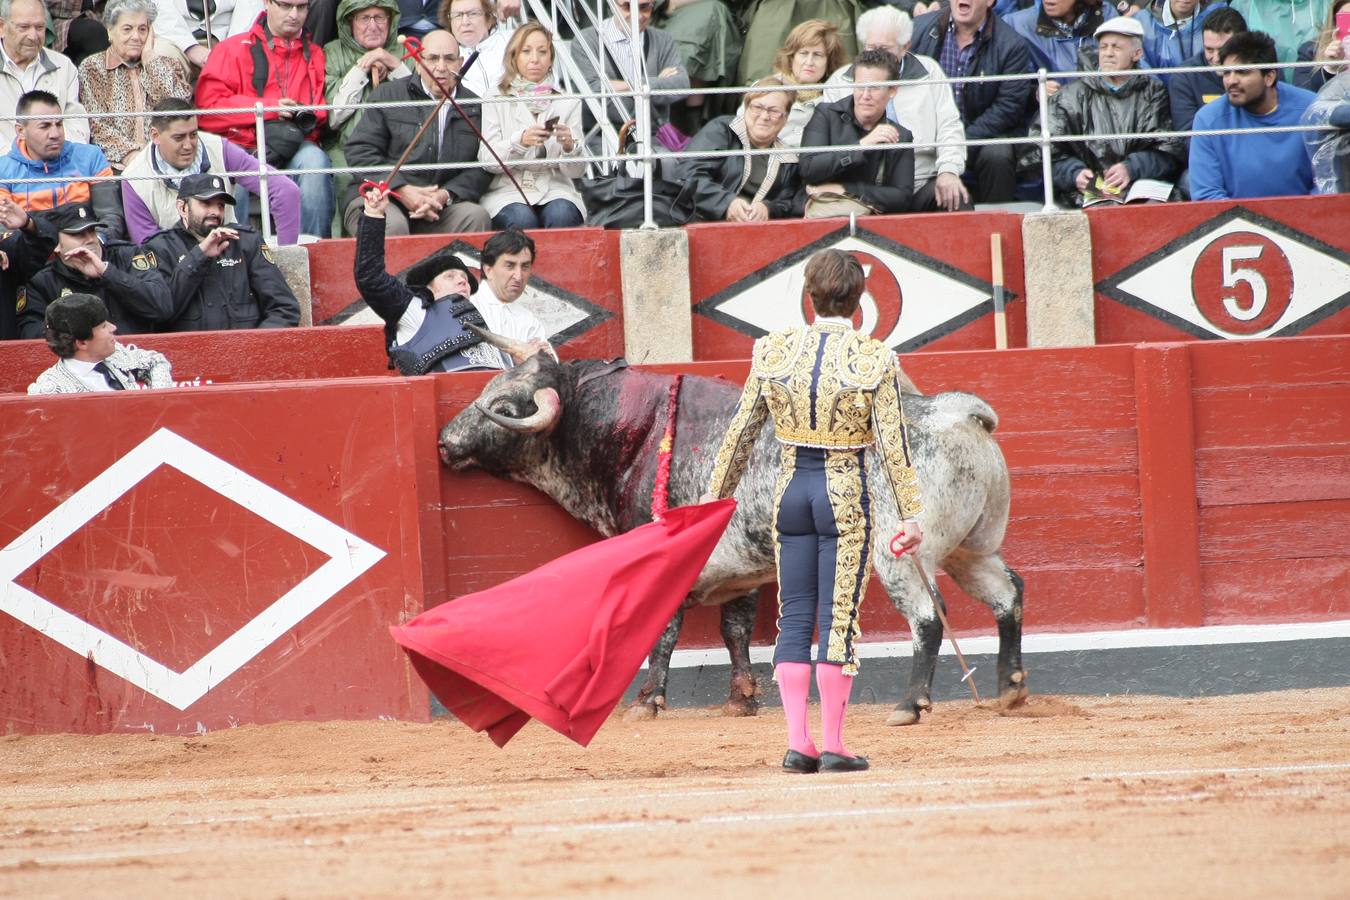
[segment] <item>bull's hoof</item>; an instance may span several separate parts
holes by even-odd
[[[623,718],[627,721],[646,721],[656,719],[658,712],[658,705],[653,702],[640,702],[633,704],[625,713]]]
[[[754,697],[733,697],[728,699],[722,708],[722,715],[726,717],[752,717],[757,715],[759,704]]]
[[[1012,709],[1024,705],[1029,695],[1029,689],[1026,682],[1027,674],[1024,669],[1013,673],[1008,679],[1009,683],[1001,692],[999,698],[999,705],[1001,709]]]
[[[906,726],[920,723],[920,711],[914,707],[901,704],[895,708],[885,721],[885,725],[890,726]]]

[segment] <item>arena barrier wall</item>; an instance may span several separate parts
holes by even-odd
[[[284,719],[393,718],[426,720],[428,696],[385,630],[421,610],[424,587],[420,533],[437,525],[424,519],[423,501],[436,490],[432,383],[383,378],[50,397],[0,398],[3,486],[0,496],[0,632],[0,732],[145,730],[178,733]],[[438,567],[429,580],[444,583]]]
[[[1343,334],[1350,331],[1350,202],[1343,196],[1128,206],[1088,211],[1093,257],[1097,343],[1207,339],[1244,339],[1301,334]]]
[[[0,689],[0,728],[11,731],[190,730],[278,719],[426,715],[425,696],[383,629],[423,608],[503,581],[596,538],[537,491],[478,472],[454,473],[438,463],[436,430],[478,395],[487,373],[229,385],[108,397],[0,398],[4,451],[0,498],[1,652],[7,677]],[[1001,414],[997,435],[1012,470],[1014,499],[1005,558],[1026,580],[1026,627],[1033,633],[1265,622],[1319,622],[1350,618],[1350,337],[916,354],[905,365],[921,388],[972,390]],[[901,638],[906,626],[874,585],[861,617],[867,641]],[[953,624],[961,635],[992,633],[992,617],[941,576]],[[688,615],[682,647],[721,647],[715,609]],[[741,381],[748,367],[740,362],[653,367]],[[756,639],[772,639],[772,588],[764,591]]]
[[[775,222],[771,226],[721,223],[688,226],[694,357],[699,360],[748,358],[753,340],[771,330],[801,324],[814,317],[803,295],[804,269],[812,253],[832,247],[853,251],[863,264],[867,276],[866,289],[856,323],[865,332],[902,351],[991,349],[995,346],[993,308],[991,234],[999,234],[1008,307],[1009,346],[1025,346],[1025,305],[1017,301],[1023,294],[1021,216],[1004,212],[863,217],[851,226],[847,219]]]

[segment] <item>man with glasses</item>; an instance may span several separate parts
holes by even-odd
[[[640,71],[634,71],[630,22],[630,6],[623,0],[610,0],[612,16],[596,27],[588,27],[576,35],[572,55],[590,90],[631,94],[645,82],[652,90],[689,90],[689,75],[674,39],[662,30],[649,27],[654,9],[653,0],[639,0],[637,7],[642,66]],[[679,140],[679,135],[661,134],[662,126],[670,124],[672,104],[685,98],[681,95],[659,95],[650,98],[652,117],[651,128],[657,143],[667,149],[680,150],[687,139]],[[609,119],[617,128],[635,117],[634,105],[629,98],[612,98],[605,104]],[[592,124],[587,106],[585,124],[588,130]],[[596,70],[591,54],[601,63]]]
[[[910,131],[915,142],[929,145],[914,148],[915,183],[911,211],[972,209],[968,191],[962,181],[966,163],[965,130],[949,84],[942,83],[946,77],[936,60],[910,52],[914,24],[907,14],[891,6],[884,5],[865,12],[857,21],[857,38],[865,50],[889,53],[899,62],[897,81],[908,82],[897,89],[887,111],[887,116]],[[854,64],[833,74],[825,93],[826,101],[836,101],[849,94],[849,86],[855,81]]]
[[[476,232],[490,229],[490,216],[478,202],[492,178],[483,168],[411,169],[414,165],[477,162],[479,141],[473,128],[481,129],[481,111],[475,94],[455,81],[462,59],[457,41],[449,31],[437,30],[425,35],[422,56],[434,79],[422,71],[411,77],[387,82],[371,93],[368,107],[346,144],[348,164],[365,170],[354,178],[384,181],[433,108],[430,104],[443,96],[442,85],[452,90],[473,127],[450,102],[440,105],[438,117],[414,145],[402,170],[390,182],[392,200],[386,213],[386,234],[393,235]],[[355,235],[364,204],[353,183],[345,195],[344,224],[348,234]],[[375,103],[418,101],[424,105],[382,108]]]
[[[834,208],[879,215],[909,212],[914,190],[914,151],[893,145],[914,141],[909,130],[886,115],[897,88],[860,85],[898,80],[899,66],[895,56],[884,50],[863,50],[853,62],[855,85],[850,96],[818,106],[804,131],[799,170],[807,191],[807,217],[813,217],[812,206],[832,203]],[[837,147],[854,145],[879,149],[843,152],[811,153],[811,147]]]
[[[327,110],[290,109],[325,104],[325,58],[323,48],[314,43],[304,26],[309,0],[268,0],[267,7],[247,32],[225,39],[213,50],[197,84],[196,103],[202,109],[250,108],[261,100],[265,106],[282,108],[265,114],[266,161],[279,168],[297,170],[328,168],[331,160],[318,145],[319,135],[327,120]],[[291,176],[301,189],[301,231],[319,237],[330,237],[335,203],[332,175],[323,173],[308,173]],[[203,114],[199,125],[250,151],[259,146],[253,112]],[[235,211],[241,221],[248,220],[243,204]]]

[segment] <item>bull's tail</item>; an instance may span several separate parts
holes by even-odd
[[[981,398],[973,394],[957,391],[947,391],[917,400],[916,405],[924,410],[919,416],[928,427],[940,429],[972,421],[988,433],[993,433],[998,425],[998,416],[991,406]]]

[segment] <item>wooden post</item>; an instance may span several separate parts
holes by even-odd
[[[1183,343],[1140,345],[1134,351],[1135,388],[1143,542],[1144,588],[1146,619],[1150,627],[1200,626],[1204,623],[1198,536],[1198,503],[1196,493],[1194,421],[1189,348]]]
[[[996,349],[1008,349],[1007,325],[1001,234],[995,230],[990,236],[992,269],[993,296]]]

